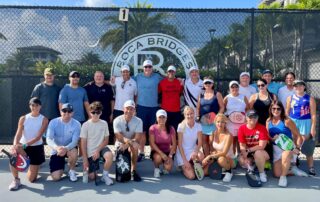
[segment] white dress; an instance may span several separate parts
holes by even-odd
[[[187,124],[181,123],[179,123],[177,131],[179,132],[183,132],[183,137],[182,146],[187,160],[190,160],[192,152],[194,151],[197,145],[197,134],[202,131],[201,125],[199,123],[195,123],[195,124],[191,129]],[[182,166],[183,164],[183,160],[179,150],[179,148],[178,147],[176,154],[175,162],[177,166]]]

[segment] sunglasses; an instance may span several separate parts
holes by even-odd
[[[30,104],[30,106],[35,107],[41,106],[37,104]]]
[[[167,117],[163,116],[159,116],[158,118],[165,119]]]
[[[64,113],[72,113],[74,111],[72,110],[64,109],[60,110]]]
[[[121,84],[121,88],[124,89],[125,83],[125,82],[124,80]]]
[[[130,130],[127,122],[126,124],[126,131],[129,132]]]
[[[74,78],[79,78],[81,76],[79,75],[75,74],[70,77]]]
[[[265,87],[265,84],[264,84],[257,85],[258,88],[263,87]]]
[[[275,107],[271,109],[273,110],[271,111],[281,111],[281,108]]]
[[[236,85],[232,85],[234,86],[231,86],[231,88],[238,88],[240,87]]]
[[[93,112],[89,112],[94,115],[96,114],[97,115],[101,114],[101,111],[91,111]]]
[[[152,68],[152,66],[144,66],[144,68]]]
[[[210,82],[205,82],[204,85],[209,85],[213,83]]]

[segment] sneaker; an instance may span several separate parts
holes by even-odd
[[[283,187],[287,187],[287,180],[286,176],[280,176],[279,183],[278,181],[278,186]]]
[[[140,162],[144,160],[145,160],[145,154],[144,153],[140,153],[138,156],[138,157],[137,161]]]
[[[10,183],[9,187],[9,191],[14,191],[18,190],[21,185],[20,180],[21,179],[15,179]]]
[[[156,178],[160,178],[160,169],[159,168],[155,168],[154,171],[154,177]]]
[[[112,185],[113,185],[113,180],[107,175],[103,175],[101,179],[102,182],[106,182],[104,183],[109,186]]]
[[[78,166],[82,165],[83,161],[83,158],[82,157],[78,157],[77,161],[75,165],[76,167],[80,167]]]
[[[308,177],[308,174],[300,169],[296,166],[295,165],[291,167],[289,171],[289,172],[294,174],[296,176]]]
[[[77,176],[75,171],[73,170],[69,170],[69,177],[70,181],[75,182],[77,181]]]
[[[131,172],[132,178],[134,181],[139,182],[142,180],[138,173],[137,173],[135,170]]]
[[[316,175],[315,170],[314,166],[313,168],[312,166],[309,170],[309,175],[315,176]]]
[[[265,172],[261,173],[259,173],[259,175],[261,182],[266,183],[267,181],[267,176]]]
[[[167,171],[169,170],[163,169],[162,173],[165,175],[169,174],[171,172]]]
[[[231,181],[233,174],[228,172],[226,172],[224,178],[221,180],[224,182],[231,182]]]

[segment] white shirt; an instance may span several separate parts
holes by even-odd
[[[24,126],[23,131],[22,138],[21,136],[20,142],[21,144],[25,144],[29,141],[35,138],[40,130],[42,126],[42,121],[43,123],[44,116],[40,114],[39,116],[35,117],[32,116],[30,112],[29,114],[26,115],[25,118],[23,125]],[[43,142],[41,137],[40,140],[39,140],[30,146],[32,146],[41,145]]]
[[[253,86],[248,85],[247,87],[242,87],[244,86],[239,85],[239,94],[245,95],[247,98],[249,100],[251,96],[252,95],[258,92],[256,90]]]
[[[195,109],[196,109],[198,98],[200,94],[202,91],[203,86],[203,82],[200,78],[199,81],[195,84],[193,83],[189,77],[185,82],[184,85],[184,97],[187,105],[191,107],[196,111]]]
[[[287,97],[291,96],[291,95],[295,94],[295,93],[294,89],[290,90],[286,87],[288,86],[284,86],[280,88],[278,92],[278,99],[280,100],[286,110],[286,103]]]
[[[115,80],[115,95],[116,93],[115,100],[115,104],[114,109],[118,110],[123,111],[123,104],[128,100],[134,100],[134,96],[137,95],[137,88],[136,81],[131,78],[123,84],[123,77],[116,77]]]
[[[225,115],[229,115],[234,112],[245,112],[246,104],[244,100],[245,99],[245,95],[241,94],[237,95],[239,96],[234,96],[230,94],[228,94],[227,97],[227,103]]]

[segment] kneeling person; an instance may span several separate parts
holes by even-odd
[[[73,106],[68,103],[63,104],[60,112],[61,116],[50,121],[47,132],[47,143],[51,149],[50,164],[49,162],[51,176],[54,181],[60,180],[63,174],[64,169],[65,165],[65,158],[68,158],[69,173],[70,181],[77,182],[77,176],[75,171],[75,167],[78,156],[78,151],[77,146],[80,136],[81,125],[80,122],[72,118],[73,114]]]
[[[109,132],[108,125],[106,121],[99,119],[102,113],[103,107],[100,102],[92,102],[89,107],[91,116],[89,120],[84,123],[82,127],[80,136],[81,140],[81,146],[83,150],[83,167],[84,171],[88,171],[89,175],[89,179],[93,180],[96,176],[95,175],[96,170],[99,170],[99,161],[100,157],[103,157],[105,161],[103,168],[103,175],[101,179],[107,185],[113,185],[113,180],[109,176],[109,170],[112,164],[113,156],[111,150],[107,147],[109,139]]]

